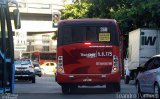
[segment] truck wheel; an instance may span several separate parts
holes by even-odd
[[[65,85],[62,85],[62,93],[65,94],[69,94],[70,92],[70,87]]]
[[[36,77],[35,79],[35,75],[32,79],[32,83],[35,83]]]
[[[128,76],[126,76],[125,80],[125,84],[129,84],[130,77]]]

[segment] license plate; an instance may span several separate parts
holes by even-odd
[[[83,78],[83,82],[91,82],[93,80],[89,78],[85,78],[84,80]]]

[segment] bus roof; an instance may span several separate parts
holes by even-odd
[[[87,19],[75,19],[67,20],[63,20],[59,21],[59,25],[66,25],[79,24],[87,24],[85,25],[92,23],[98,23],[96,22],[101,23],[108,23],[115,24],[116,22],[116,20],[114,19],[103,19],[93,18],[89,18]]]

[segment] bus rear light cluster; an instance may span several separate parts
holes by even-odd
[[[118,56],[114,55],[113,58],[113,62],[112,73],[118,72],[119,69],[118,68],[119,65],[118,60]]]
[[[63,66],[63,56],[58,56],[58,66]]]
[[[63,62],[63,56],[58,56],[58,64],[57,71],[60,73],[64,73]]]

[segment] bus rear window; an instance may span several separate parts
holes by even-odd
[[[40,59],[43,60],[55,60],[56,58],[56,54],[54,53],[41,53],[40,55]]]
[[[91,42],[98,42],[110,44],[115,44],[115,46],[118,42],[118,33],[116,33],[116,30],[114,28],[110,27],[100,26],[102,27],[98,26],[100,27],[94,26],[71,26],[73,27],[69,26],[65,26],[61,28],[60,27],[58,38],[59,38],[58,45],[63,45],[75,43],[79,43],[88,41]],[[112,35],[117,35],[117,36],[114,36],[114,39]]]

